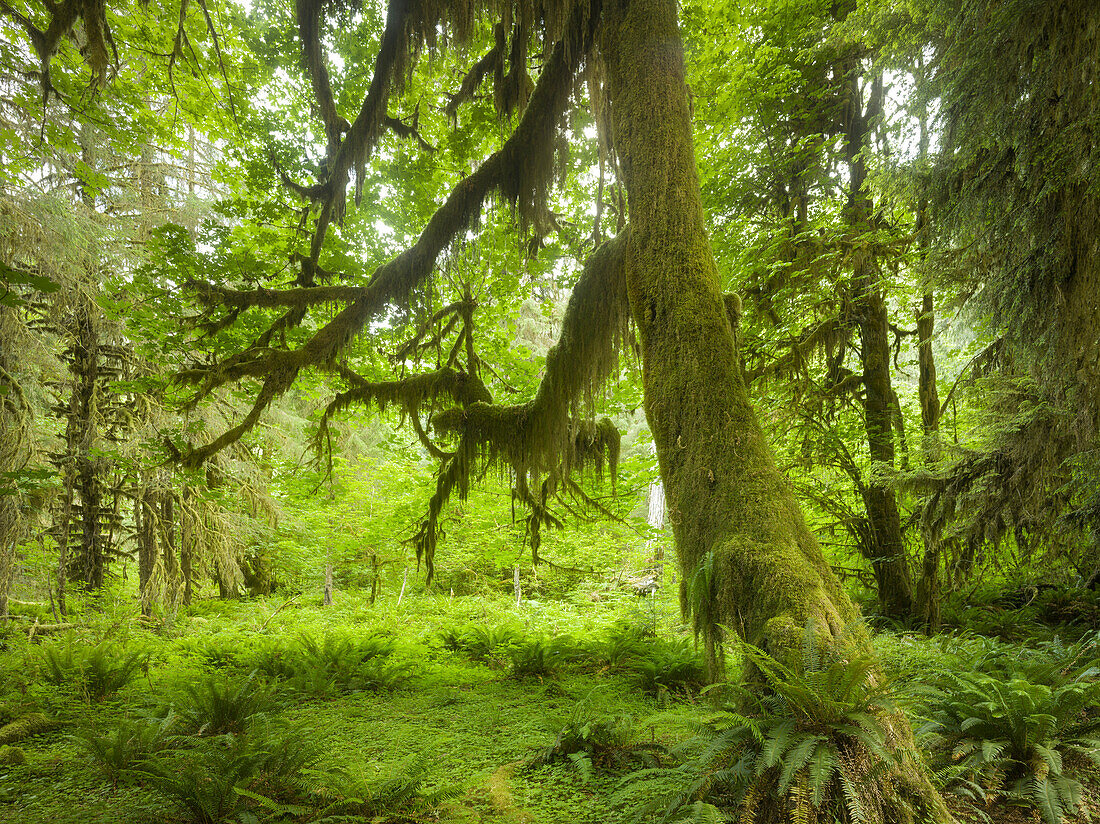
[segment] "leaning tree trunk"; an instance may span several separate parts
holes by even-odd
[[[706,234],[696,174],[689,107],[674,0],[632,0],[625,11],[611,12],[602,45],[608,68],[616,141],[628,194],[629,220],[625,265],[630,304],[640,337],[646,412],[653,433],[682,570],[681,596],[714,660],[722,624],[783,659],[798,654],[803,627],[811,620],[828,636],[840,636],[859,616],[827,565],[776,465],[752,408],[737,363],[732,328],[720,293],[717,270]]]
[[[624,262],[629,300],[640,338],[646,413],[655,441],[682,571],[682,598],[715,663],[723,624],[791,666],[802,669],[802,637],[811,621],[827,654],[845,658],[867,645],[867,634],[858,627],[859,613],[832,574],[772,456],[752,408],[737,363],[733,331],[720,293],[717,269],[706,236],[694,158],[690,113],[675,0],[610,0],[600,44],[607,68],[617,149],[628,194],[629,222]],[[908,794],[929,822],[952,820],[922,769],[913,766],[902,779]],[[912,732],[905,720],[886,718],[897,746],[912,748]],[[899,812],[898,821],[914,819]]]

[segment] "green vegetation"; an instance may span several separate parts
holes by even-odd
[[[293,0],[0,0],[0,822],[495,824],[734,822],[761,824],[1068,824],[1100,817],[1100,3],[1095,0]]]

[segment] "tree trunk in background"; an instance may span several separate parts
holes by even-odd
[[[101,530],[102,491],[97,464],[93,451],[98,431],[98,381],[99,339],[92,310],[81,298],[74,309],[72,333],[74,337],[69,352],[69,367],[73,380],[71,393],[66,411],[65,452],[59,462],[64,478],[64,493],[55,528],[59,549],[59,598],[64,612],[64,583],[70,579],[81,580],[90,591],[102,588],[105,572],[105,561]],[[73,547],[74,534],[79,536],[79,543]]]
[[[887,311],[882,290],[873,286],[880,274],[869,252],[857,252],[855,281],[858,304],[863,374],[865,428],[870,459],[893,468],[895,456],[892,421],[894,397],[891,382]],[[913,613],[912,585],[901,528],[901,520],[894,491],[873,479],[865,488],[863,497],[870,527],[871,543],[865,550],[874,571],[880,607],[884,614],[897,618],[907,618]]]
[[[939,460],[941,451],[938,436],[940,417],[940,403],[936,381],[936,371],[931,343],[934,331],[934,311],[933,294],[925,293],[922,299],[922,306],[917,318],[919,380],[918,387],[924,435],[924,458],[926,463],[933,464]],[[924,622],[928,633],[933,633],[939,629],[941,618],[940,608],[941,602],[939,569],[940,565],[941,548],[939,539],[927,530],[923,530],[925,548],[920,578],[917,585],[915,600],[916,611]]]
[[[919,371],[918,394],[921,410],[923,434],[922,451],[924,463],[930,466],[939,462],[942,456],[939,434],[941,410],[932,342],[935,330],[934,297],[931,291],[923,293],[921,306],[917,314],[918,364]],[[939,536],[924,527],[922,533],[925,549],[915,599],[917,612],[924,622],[928,635],[937,632],[941,623],[941,580],[939,571],[943,549]],[[927,192],[922,192],[918,204],[917,229],[921,263],[926,260],[930,243],[928,224],[929,206]],[[927,157],[930,143],[928,123],[929,115],[926,107],[919,112],[919,156],[923,160]],[[918,62],[918,70],[923,74],[925,68],[922,57]]]
[[[869,456],[872,461],[894,467],[893,412],[895,398],[891,382],[888,318],[879,265],[867,243],[853,238],[852,304],[857,316],[863,373],[863,405]],[[908,618],[913,612],[912,584],[901,529],[901,520],[894,491],[880,483],[874,482],[867,485],[863,496],[871,533],[871,546],[863,548],[874,570],[880,607],[884,614],[897,618]],[[869,120],[881,96],[881,77],[875,81],[871,101],[865,111],[859,87],[856,61],[849,61],[846,83],[849,116],[845,141],[845,156],[850,174],[849,189],[848,221],[854,236],[870,230],[873,206],[866,188],[867,170],[863,155],[870,136]]]
[[[158,531],[162,546],[163,560],[168,596],[167,601],[170,609],[175,610],[179,606],[183,593],[179,558],[176,553],[175,493],[169,480],[158,494],[159,508],[159,520]]]
[[[183,604],[188,607],[192,601],[193,564],[195,537],[193,503],[192,499],[193,493],[189,485],[184,483],[180,511],[180,563],[183,582]]]
[[[152,594],[149,589],[152,576],[158,558],[157,521],[156,511],[157,501],[155,494],[147,484],[137,498],[134,508],[135,523],[138,541],[138,550],[139,592],[142,616],[150,616],[152,609]]]

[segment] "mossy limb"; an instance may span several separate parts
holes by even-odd
[[[59,726],[59,722],[41,713],[30,713],[0,728],[0,745],[11,744],[30,736],[51,730]]]

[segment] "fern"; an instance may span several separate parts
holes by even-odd
[[[127,776],[170,797],[198,824],[218,824],[229,819],[257,820],[256,812],[307,812],[313,809],[306,778],[319,759],[319,751],[308,743],[311,736],[303,729],[274,727],[256,724],[247,737],[227,736],[181,740],[179,748],[161,751],[127,772]]]
[[[222,735],[244,735],[256,721],[266,717],[278,705],[273,691],[251,675],[245,679],[211,676],[195,684],[187,684],[185,688],[189,700],[177,708],[183,731],[201,735],[215,736]]]
[[[135,678],[139,672],[147,671],[150,655],[147,651],[140,649],[127,651],[120,649],[117,643],[105,640],[94,646],[79,644],[70,639],[62,644],[55,644],[44,648],[45,680],[56,685],[70,688],[88,701],[100,700],[116,692]]]
[[[504,666],[509,657],[509,649],[523,641],[523,634],[520,630],[507,625],[492,627],[480,624],[468,624],[462,627],[448,627],[440,630],[439,636],[445,648],[466,654],[471,660],[495,666]]]
[[[647,695],[662,697],[693,694],[706,684],[706,669],[703,659],[689,638],[679,638],[671,640],[653,639],[641,654],[623,659],[621,666],[626,669],[633,684]]]
[[[173,733],[177,725],[175,713],[169,712],[159,718],[154,716],[131,720],[123,719],[113,731],[105,735],[99,735],[93,730],[81,731],[71,737],[91,758],[115,786],[139,765],[151,756],[170,747]]]
[[[577,644],[570,636],[559,636],[555,637],[540,636],[515,643],[509,650],[512,667],[512,676],[519,678],[543,678],[553,676],[561,667],[577,658],[579,654]]]
[[[554,742],[542,751],[529,763],[529,767],[538,767],[560,762],[567,762],[577,769],[587,782],[597,770],[614,770],[658,766],[662,754],[668,750],[655,742],[639,742],[635,740],[635,718],[629,714],[585,716],[583,701],[558,732]]]
[[[418,755],[398,767],[390,775],[370,780],[342,770],[320,772],[312,770],[304,771],[318,779],[320,785],[310,794],[309,803],[317,811],[308,821],[318,824],[341,821],[420,822],[434,816],[440,805],[459,796],[463,792],[461,787],[446,785],[430,791],[425,789],[429,774],[430,759],[423,755]]]
[[[392,660],[396,641],[387,635],[375,634],[364,637],[336,634],[329,634],[320,639],[303,634],[292,645],[281,644],[261,648],[253,660],[258,671],[278,680],[294,691],[317,698],[328,697],[342,693],[368,691],[392,691],[413,678],[413,669],[409,664]]]
[[[692,805],[704,803],[736,813],[735,819],[746,822],[776,817],[798,821],[826,820],[849,823],[884,819],[884,809],[904,803],[893,777],[899,773],[899,762],[886,744],[886,732],[878,719],[893,708],[890,694],[875,682],[871,661],[861,658],[844,661],[825,661],[811,637],[804,638],[802,669],[796,672],[757,648],[742,644],[741,653],[755,668],[762,681],[731,688],[734,703],[727,703],[703,721],[699,735],[683,748],[695,754],[679,767],[646,771],[638,776],[639,787],[630,787],[636,777],[629,776],[615,798],[621,803],[633,804],[641,815],[657,812],[664,823],[690,818]],[[663,808],[656,802],[654,788],[663,789]]]
[[[1075,777],[1065,774],[1065,764],[1089,760],[1100,764],[1100,718],[1095,709],[1100,701],[1100,683],[1086,676],[1087,669],[1071,676],[1066,668],[1043,668],[1048,677],[1058,672],[1055,686],[1030,682],[1019,676],[1003,679],[983,673],[945,675],[943,688],[933,691],[929,719],[919,731],[923,741],[941,762],[941,770],[952,765],[944,785],[967,796],[988,798],[1000,794],[1035,806],[1048,824],[1058,824],[1078,811],[1081,786]]]

